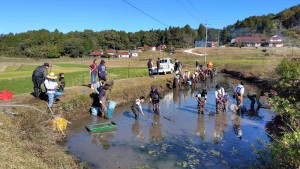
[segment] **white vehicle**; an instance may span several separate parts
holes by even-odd
[[[172,60],[170,59],[172,58],[161,58],[160,60],[160,64],[159,73],[167,74],[168,73],[173,73],[174,71],[174,64]],[[153,74],[157,74],[157,69],[156,66],[153,70]],[[156,65],[156,62],[155,63]]]

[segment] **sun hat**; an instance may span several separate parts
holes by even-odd
[[[58,77],[56,76],[55,75],[52,71],[48,76],[47,74],[47,78],[52,79],[56,79]]]

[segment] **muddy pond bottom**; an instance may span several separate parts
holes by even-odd
[[[262,144],[270,140],[266,132],[265,127],[266,123],[271,120],[275,114],[269,110],[261,109],[257,112],[248,111],[241,114],[233,113],[229,108],[227,113],[215,114],[215,101],[214,90],[216,84],[221,84],[230,96],[230,104],[236,104],[236,100],[232,98],[232,92],[231,84],[237,85],[238,81],[225,75],[220,75],[212,81],[203,84],[199,83],[196,87],[187,87],[182,90],[176,90],[166,94],[160,103],[160,109],[161,115],[154,115],[152,111],[152,105],[146,101],[143,105],[143,109],[146,115],[149,119],[140,114],[139,120],[135,120],[130,108],[131,104],[121,107],[117,107],[113,115],[113,119],[108,120],[116,123],[118,127],[116,131],[101,133],[90,133],[84,128],[88,124],[105,121],[99,117],[89,115],[85,118],[72,123],[71,128],[73,134],[68,137],[67,144],[69,152],[81,160],[97,168],[120,169],[135,168],[156,168],[160,169],[187,168],[244,168],[250,166],[260,165],[256,155],[258,149],[268,152]],[[197,102],[193,96],[198,93],[198,90],[202,91],[203,86],[208,89],[208,95],[204,114],[198,114],[197,107]],[[253,85],[245,85],[245,93],[257,90]],[[244,96],[244,105],[250,110],[250,100]]]

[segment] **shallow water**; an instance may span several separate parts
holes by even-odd
[[[75,122],[70,126],[73,134],[68,137],[67,144],[69,152],[80,159],[98,168],[160,168],[164,169],[169,168],[231,168],[253,166],[257,161],[253,152],[253,146],[257,148],[261,148],[260,140],[269,141],[265,128],[266,123],[271,120],[275,114],[269,110],[261,109],[256,113],[247,112],[240,115],[234,113],[230,110],[226,113],[215,114],[214,86],[219,82],[227,91],[232,97],[232,92],[231,83],[238,84],[237,80],[233,79],[228,76],[220,74],[214,81],[204,84],[197,84],[202,89],[203,85],[208,88],[208,96],[204,115],[198,115],[196,104],[196,100],[192,96],[196,94],[198,90],[192,90],[190,86],[184,90],[175,90],[165,95],[164,99],[160,102],[161,116],[153,115],[151,104],[147,103],[143,103],[143,109],[150,120],[141,115],[139,120],[135,121],[130,109],[131,104],[116,109],[113,118],[109,120],[117,123],[118,127],[116,131],[105,133],[96,133],[94,134],[86,132],[85,125],[99,121],[104,121],[100,117],[88,116]],[[239,124],[242,131],[242,139],[237,137],[238,132],[235,126]],[[246,93],[251,90],[257,90],[253,85],[245,85]],[[249,109],[250,105],[250,101],[246,96],[243,103]],[[230,102],[234,104],[236,101],[231,97]],[[157,125],[152,125],[153,120]]]

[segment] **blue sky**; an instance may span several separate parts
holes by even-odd
[[[65,33],[71,31],[82,31],[86,29],[90,29],[96,31],[111,29],[120,30],[124,30],[127,32],[133,32],[141,30],[160,29],[166,28],[166,26],[143,14],[127,4],[122,0],[3,0],[0,4],[0,34],[15,33],[25,32],[31,30],[46,29],[52,31],[56,29]],[[271,13],[276,13],[293,6],[300,4],[300,0],[213,0],[125,0],[140,9],[166,24],[170,26],[178,26],[182,27],[187,24],[196,29],[199,25],[207,20],[209,27],[216,28],[221,28],[234,23],[238,20],[242,20],[250,16],[255,16],[265,15]]]

